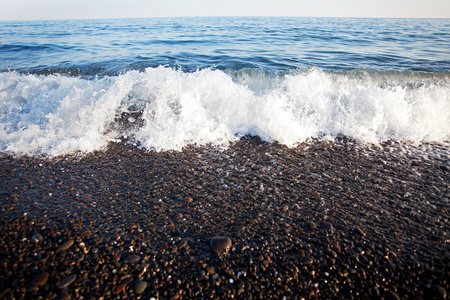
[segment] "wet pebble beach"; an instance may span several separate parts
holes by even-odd
[[[291,148],[276,144],[267,144],[256,138],[246,137],[224,149],[192,146],[181,151],[149,152],[127,143],[110,143],[106,151],[52,158],[0,156],[0,299],[447,299],[450,288],[450,151],[448,144],[432,144],[410,145],[392,142],[375,145],[361,144],[343,137],[331,142],[317,141]]]

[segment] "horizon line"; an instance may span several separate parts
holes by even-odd
[[[138,17],[105,17],[83,18],[65,18],[43,19],[0,19],[0,22],[12,22],[35,21],[64,21],[87,20],[100,20],[135,19],[155,19],[196,18],[325,18],[348,19],[450,19],[450,17],[398,17],[386,16],[382,17],[364,16],[298,16],[273,16],[267,15],[255,16],[247,15],[249,16],[231,15],[227,16],[215,15],[208,16],[196,15],[190,16],[160,16]]]

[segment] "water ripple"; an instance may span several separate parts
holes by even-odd
[[[88,20],[3,22],[0,28],[0,71],[15,70],[23,72],[37,72],[67,68],[84,70],[90,74],[97,69],[102,76],[105,70],[114,70],[119,74],[135,66],[139,69],[161,65],[180,67],[187,71],[215,67],[220,69],[253,67],[271,70],[305,69],[312,65],[329,70],[350,69],[405,70],[419,70],[433,72],[450,72],[450,22],[444,19],[371,19],[307,18],[162,18],[153,19]]]

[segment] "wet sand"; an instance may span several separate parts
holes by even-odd
[[[333,142],[316,142],[291,149],[275,144],[269,145],[255,138],[245,138],[223,150],[207,147],[190,147],[181,152],[147,152],[123,143],[111,143],[106,151],[55,159],[0,156],[0,209],[0,298],[9,299],[152,299],[227,299],[445,299],[450,289],[450,152],[447,145],[431,144],[415,147],[386,142],[380,147],[363,145],[344,139]],[[216,243],[215,237],[228,237]]]

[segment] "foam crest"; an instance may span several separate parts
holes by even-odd
[[[113,121],[117,105],[114,101],[116,97],[112,95],[115,91],[109,79],[90,81],[72,77],[21,75],[13,72],[0,74],[1,123],[0,134],[2,150],[15,153],[28,155],[39,154],[59,155],[71,153],[77,151],[88,152],[102,148],[113,136],[105,131],[109,121]]]
[[[131,137],[143,147],[158,150],[181,149],[189,144],[206,145],[226,145],[244,135],[256,135],[269,142],[277,141],[288,146],[294,146],[311,138],[345,135],[366,142],[376,143],[389,139],[414,142],[429,141],[444,141],[449,139],[450,117],[450,81],[447,75],[436,75],[392,72],[382,73],[360,71],[343,73],[327,72],[317,68],[280,73],[271,73],[255,69],[235,71],[224,71],[205,69],[194,72],[185,72],[163,67],[147,68],[144,72],[130,71],[118,76],[89,79],[54,75],[41,76],[20,74],[15,72],[0,73],[0,151],[26,155],[43,154],[54,156],[77,152],[88,152],[104,148],[108,142],[126,135]]]

